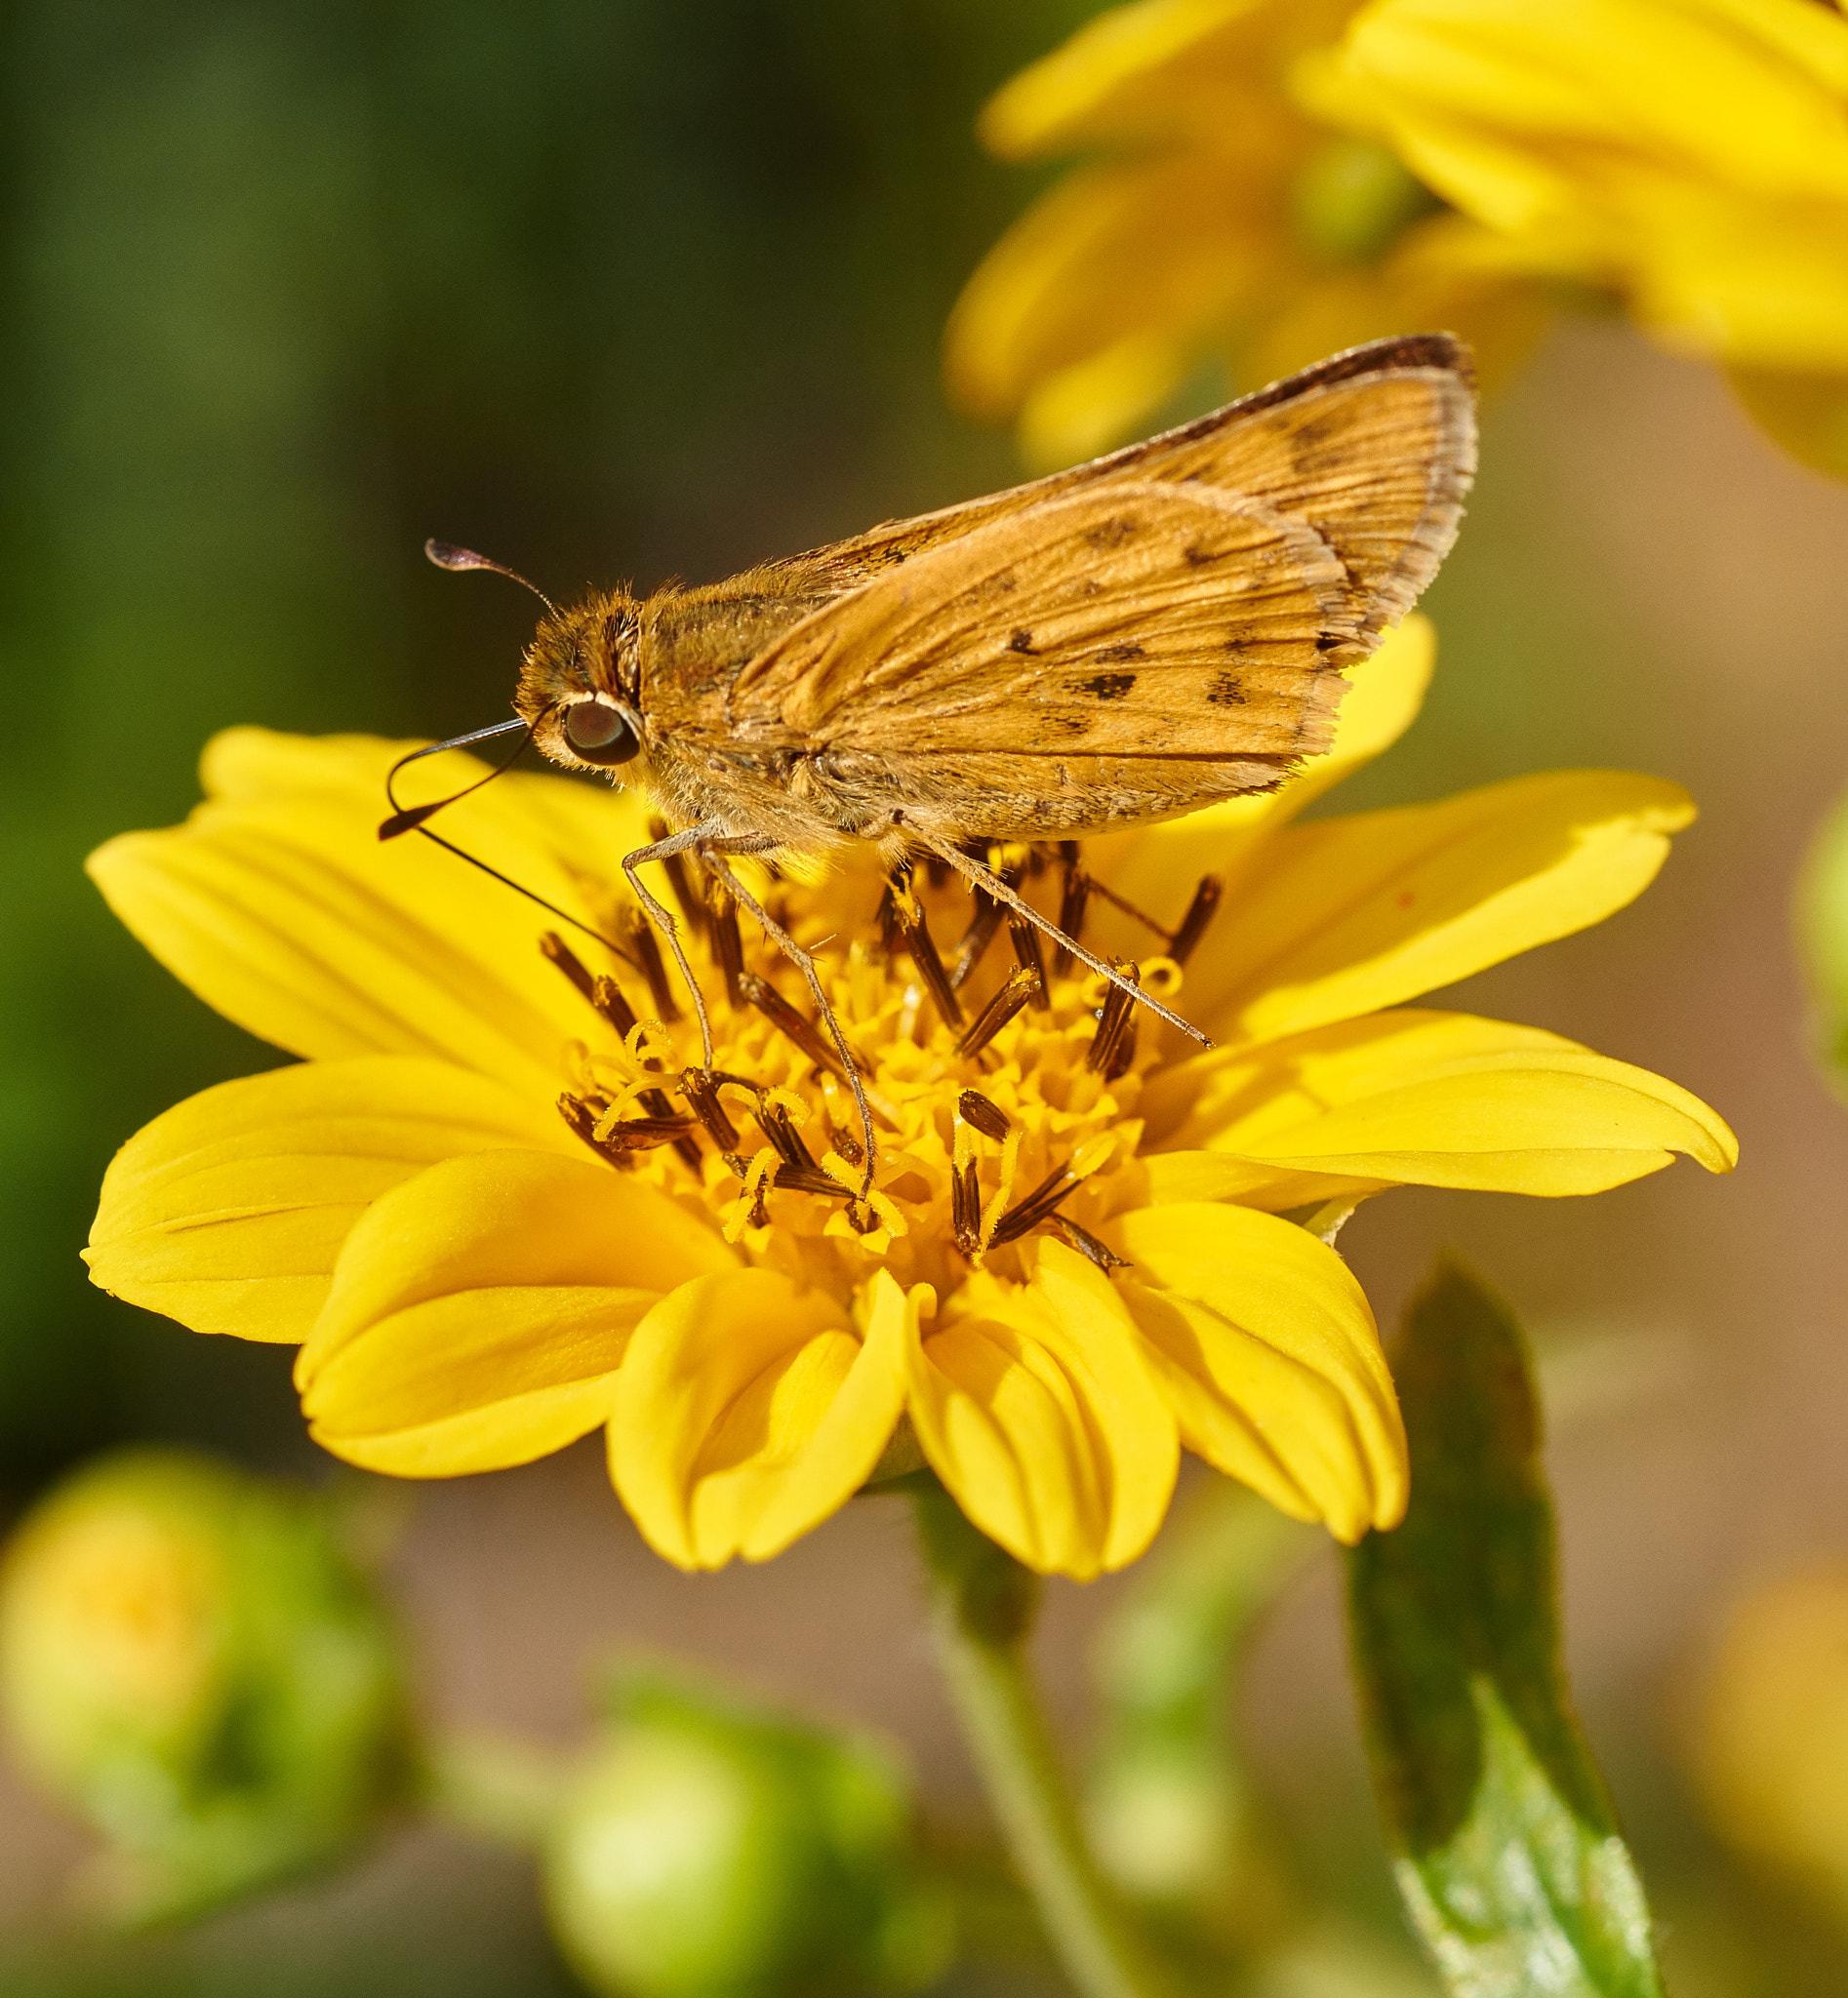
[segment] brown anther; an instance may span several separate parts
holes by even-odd
[[[687,1115],[670,1114],[623,1121],[605,1129],[601,1143],[623,1152],[643,1150],[681,1140],[695,1128],[695,1119]]]
[[[1010,938],[1020,966],[1033,975],[1036,983],[1028,997],[1036,1010],[1047,1010],[1050,1005],[1046,975],[1037,928],[1018,915],[1009,915]]]
[[[1105,1082],[1115,1082],[1133,1066],[1137,1050],[1140,1019],[1133,1007],[1116,1040],[1108,1060],[1103,1071]]]
[[[1099,1024],[1086,1058],[1086,1067],[1095,1072],[1108,1072],[1135,1003],[1129,991],[1112,983],[1106,988],[1100,1014]],[[1129,960],[1111,959],[1112,968],[1133,983],[1140,986],[1140,968]]]
[[[1039,974],[1031,968],[1022,966],[1013,972],[958,1042],[958,1055],[966,1059],[979,1054],[1028,1002],[1040,987]]]
[[[751,1210],[747,1224],[758,1229],[768,1225],[768,1217],[766,1205],[767,1179],[760,1179],[753,1190]]]
[[[876,912],[877,940],[873,953],[876,962],[886,962],[901,940],[902,932],[893,884],[888,880]]]
[[[592,975],[555,931],[542,933],[539,942],[542,954],[565,975],[583,997],[594,1004],[594,979]]]
[[[715,1081],[699,1069],[690,1067],[682,1072],[680,1088],[692,1110],[721,1155],[730,1158],[739,1152],[739,1135],[720,1101]]]
[[[1169,939],[1167,955],[1176,963],[1184,965],[1196,947],[1215,913],[1223,896],[1223,883],[1219,877],[1210,874],[1203,877],[1182,921]]]
[[[679,1019],[679,1010],[674,1000],[659,942],[649,922],[637,912],[631,916],[630,940],[647,980],[656,1017],[665,1023]]]
[[[607,1163],[625,1168],[631,1163],[621,1147],[607,1144],[596,1138],[595,1130],[602,1108],[590,1101],[567,1092],[557,1098],[557,1106],[568,1127],[589,1148]]]
[[[850,1198],[844,1210],[850,1225],[858,1234],[864,1235],[871,1233],[881,1224],[869,1203]]]
[[[1130,1266],[1129,1259],[1118,1255],[1095,1235],[1062,1214],[1052,1214],[1045,1222],[1071,1248],[1082,1255],[1096,1266],[1106,1271]]]
[[[599,976],[594,980],[589,997],[594,1008],[624,1039],[637,1023],[637,1017],[617,981],[608,976]]]
[[[979,1169],[972,1159],[964,1168],[951,1167],[951,1217],[953,1237],[960,1252],[971,1259],[980,1251],[982,1209]]]
[[[1005,1113],[985,1096],[974,1089],[965,1089],[959,1095],[957,1101],[958,1110],[963,1119],[979,1132],[996,1141],[1005,1139],[1012,1123]]]
[[[959,989],[979,966],[998,930],[1006,912],[1003,904],[978,888],[974,892],[977,906],[975,916],[958,945],[955,959],[947,972],[951,987]],[[1000,876],[1009,888],[1018,889],[1022,876],[1020,868],[1010,868]]]
[[[743,1000],[756,1008],[816,1065],[845,1080],[845,1075],[839,1053],[818,1025],[809,1020],[767,980],[753,973],[742,972],[738,979],[738,991]],[[863,1056],[859,1064],[864,1069],[867,1066]]]
[[[667,879],[675,901],[691,933],[697,938],[703,933],[707,912],[688,877],[684,856],[676,852],[665,857],[660,862]],[[667,838],[669,829],[662,818],[653,815],[648,822],[651,841],[659,845]]]
[[[785,1106],[761,1098],[754,1114],[765,1138],[784,1166],[819,1174],[817,1162],[799,1134]]]
[[[740,978],[743,964],[742,938],[734,899],[723,884],[715,879],[708,879],[706,887],[708,939],[720,968],[730,1005],[736,1012],[741,1006]]]
[[[963,1011],[936,948],[922,907],[913,893],[907,873],[892,884],[896,916],[906,949],[944,1022],[954,1029],[963,1026]]]
[[[1091,888],[1090,880],[1077,859],[1076,843],[1061,843],[1072,849],[1064,862],[1064,877],[1058,927],[1064,936],[1075,941],[1080,939]],[[1064,976],[1074,962],[1070,953],[1063,944],[1055,948],[1052,968],[1054,976]]]
[[[1075,1183],[1070,1173],[1069,1164],[1057,1168],[1030,1193],[1019,1201],[1000,1218],[992,1237],[992,1245],[999,1246],[1020,1238],[1048,1219]]]
[[[862,1165],[864,1160],[864,1149],[860,1140],[851,1133],[835,1125],[831,1118],[826,1118],[825,1123],[831,1148],[852,1167]]]

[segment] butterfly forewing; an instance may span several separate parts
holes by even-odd
[[[1357,636],[1359,609],[1345,567],[1315,531],[1250,499],[1198,486],[1130,481],[1098,485],[1048,500],[941,544],[797,624],[741,672],[731,695],[732,721],[742,739],[848,748],[897,758],[986,751],[1060,756],[1078,784],[1089,757],[1285,757],[1325,747],[1336,693],[1329,650]]]

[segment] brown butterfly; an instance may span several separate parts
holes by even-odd
[[[1449,335],[1390,339],[1348,350],[1173,431],[1043,479],[756,568],[716,585],[601,592],[544,617],[526,655],[514,704],[529,737],[551,759],[573,769],[629,768],[679,830],[623,862],[636,895],[670,944],[711,1048],[702,1001],[669,914],[636,877],[639,865],[692,849],[805,974],[856,1085],[858,1077],[810,960],[740,885],[725,856],[813,852],[869,840],[895,867],[920,850],[937,857],[1126,991],[1131,981],[1030,906],[980,858],[989,842],[1078,838],[1271,787],[1331,742],[1346,666],[1366,656],[1414,604],[1453,542],[1475,461],[1474,388],[1467,350]],[[429,544],[442,567],[501,568],[469,551]],[[1134,996],[1196,1038],[1205,1038],[1144,991]],[[422,807],[386,821],[385,833],[422,823]]]

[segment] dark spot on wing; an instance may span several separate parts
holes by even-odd
[[[1089,734],[1092,720],[1087,715],[1060,712],[1051,717],[1052,721],[1067,735],[1075,738]]]
[[[1140,659],[1146,657],[1145,648],[1138,643],[1123,643],[1099,649],[1092,657],[1097,663],[1112,663]]]
[[[1131,519],[1117,517],[1105,521],[1088,531],[1084,538],[1090,546],[1100,549],[1110,549],[1120,546],[1140,531],[1140,524]]]
[[[1008,642],[1008,649],[1018,654],[1032,654],[1034,650],[1032,641],[1033,635],[1029,629],[1018,628],[1012,632]]]
[[[1199,568],[1225,559],[1233,550],[1227,549],[1207,549],[1196,543],[1189,543],[1185,545],[1182,551],[1185,559],[1190,568]]]
[[[1350,642],[1347,639],[1338,635],[1323,633],[1315,639],[1315,650],[1322,655],[1340,650]]]
[[[1102,673],[1094,677],[1072,683],[1073,691],[1095,697],[1099,701],[1108,701],[1122,699],[1132,691],[1138,676],[1132,672]]]
[[[1233,706],[1245,704],[1247,699],[1239,676],[1236,672],[1223,671],[1214,675],[1207,688],[1206,699],[1209,703],[1218,706]]]

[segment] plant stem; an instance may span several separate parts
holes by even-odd
[[[972,1527],[935,1478],[924,1476],[914,1486],[920,1542],[930,1577],[933,1621],[942,1668],[964,1733],[1005,1840],[1063,1966],[1083,1998],[1172,1998],[1173,1988],[1101,1875],[1089,1852],[1024,1659],[1024,1642],[1038,1601],[1039,1579]]]

